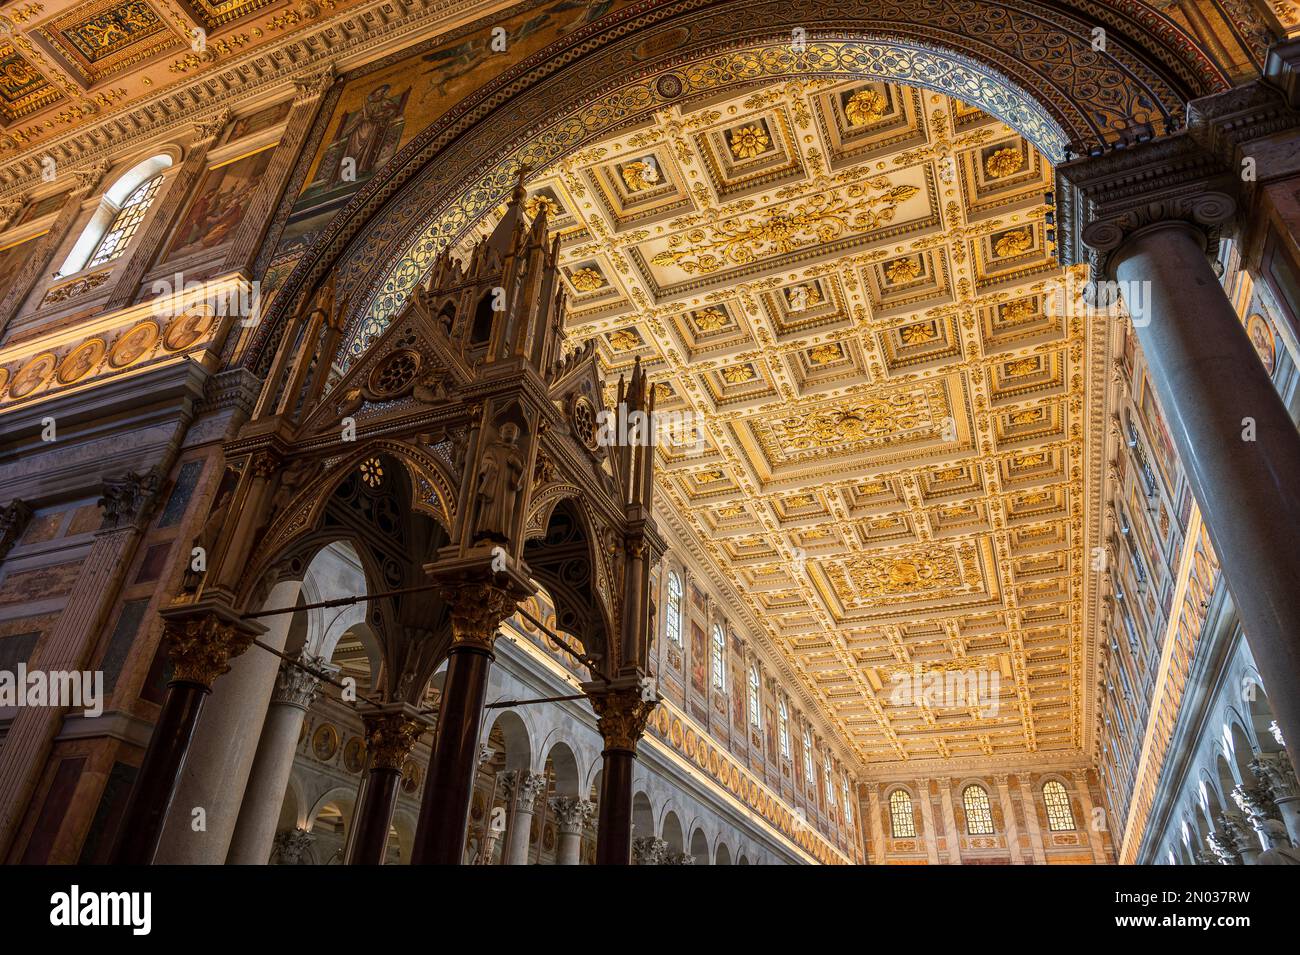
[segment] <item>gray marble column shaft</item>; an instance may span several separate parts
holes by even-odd
[[[242,804],[227,861],[231,864],[266,864],[270,858],[281,810],[291,774],[296,750],[306,712],[319,693],[321,681],[310,673],[286,661],[281,664]],[[304,653],[298,661],[319,671],[325,662]]]
[[[255,646],[234,659],[229,672],[215,680],[210,698],[206,701],[181,772],[181,776],[155,859],[156,864],[223,864],[228,853],[281,659]],[[294,614],[282,614],[264,618],[268,630],[258,639],[276,649],[282,651]],[[302,581],[289,580],[275,585],[264,609],[283,609],[296,604]],[[206,830],[194,831],[195,809],[203,808]]]
[[[1164,222],[1141,229],[1113,253],[1112,260],[1121,287],[1142,288],[1148,295],[1148,320],[1134,323],[1172,439],[1183,463],[1241,619],[1247,642],[1268,689],[1281,729],[1288,741],[1300,740],[1300,695],[1287,690],[1300,684],[1300,512],[1300,436],[1205,255],[1195,228],[1182,222]]]

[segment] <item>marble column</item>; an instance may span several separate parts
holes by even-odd
[[[995,781],[997,786],[1004,819],[1006,838],[1012,864],[1023,864],[1024,860],[1019,835],[1019,827],[1008,786],[1008,774],[996,774]]]
[[[1300,848],[1300,788],[1297,784],[1297,778],[1284,753],[1262,753],[1251,764],[1251,769],[1276,806],[1292,845]]]
[[[160,479],[155,471],[140,475],[132,473],[121,481],[105,482],[104,522],[80,568],[63,610],[28,667],[45,671],[79,671],[88,668],[96,639],[113,605],[141,537],[141,528],[151,515]],[[45,766],[46,757],[63,721],[64,711],[54,707],[19,707],[9,727],[3,745],[4,772],[0,773],[0,859],[5,858],[25,808]],[[21,502],[13,502],[5,511],[5,548],[12,546],[30,518],[31,509]]]
[[[934,817],[932,800],[928,780],[922,780],[918,790],[918,799],[922,818],[923,832],[928,864],[935,865],[939,864],[939,859],[937,843],[939,832]]]
[[[1022,773],[1019,777],[1019,783],[1026,820],[1027,829],[1030,841],[1033,863],[1041,865],[1046,864],[1046,859],[1041,826],[1038,814],[1038,803],[1033,790],[1029,776]]]
[[[1210,535],[1252,655],[1267,686],[1284,688],[1270,696],[1285,738],[1300,741],[1300,695],[1285,690],[1300,684],[1300,546],[1300,436],[1206,255],[1214,252],[1218,230],[1232,219],[1236,201],[1221,190],[1241,187],[1234,169],[1207,155],[1192,134],[1182,134],[1096,158],[1063,164],[1060,172],[1083,191],[1093,220],[1082,232],[1082,240],[1093,252],[1094,275],[1099,279],[1115,278],[1134,318],[1133,323],[1171,436]]]
[[[320,692],[321,682],[315,673],[335,673],[338,667],[302,651],[296,660],[302,667],[285,660],[280,666],[227,859],[228,864],[265,864],[269,861],[303,723],[306,713]]]
[[[940,788],[947,846],[947,860],[949,864],[961,864],[960,845],[960,839],[956,822],[952,797],[952,780],[948,778],[942,778],[938,780]]]
[[[557,821],[558,839],[556,865],[579,865],[583,833],[595,813],[595,806],[590,802],[576,797],[558,796],[551,799],[550,805]]]
[[[226,860],[281,659],[257,647],[231,658],[228,672],[213,684],[210,698],[206,701],[182,767],[176,792],[154,861],[160,864],[222,864]],[[283,649],[294,615],[287,613],[262,618],[266,630],[258,639],[277,651]],[[295,607],[301,588],[301,580],[280,580],[272,589],[263,609],[275,610]]]
[[[877,865],[884,864],[887,845],[881,818],[881,808],[879,788],[877,784],[867,784],[869,822],[867,826],[871,841],[870,862]]]
[[[503,774],[502,782],[512,797],[512,809],[507,830],[506,856],[504,861],[505,865],[528,865],[531,828],[538,796],[544,793],[546,786],[546,776],[525,770],[515,770]]]
[[[1241,813],[1229,810],[1219,813],[1215,820],[1215,829],[1209,838],[1210,845],[1222,864],[1238,864],[1230,860],[1232,855],[1238,856],[1243,864],[1254,864],[1262,850],[1257,837],[1251,831]]]
[[[430,728],[428,722],[411,704],[394,704],[383,709],[362,712],[369,768],[354,817],[354,836],[350,843],[347,862],[351,865],[382,865],[386,857],[386,847],[401,782],[403,765],[424,731]]]
[[[478,765],[482,719],[493,646],[498,626],[517,607],[517,599],[505,589],[483,584],[466,584],[447,591],[453,635],[438,720],[427,776],[412,861],[416,864],[461,864],[464,857],[470,803]]]
[[[656,702],[644,698],[640,679],[636,676],[620,677],[609,684],[583,684],[598,718],[598,728],[604,742],[597,836],[597,865],[630,865],[632,840],[632,781],[637,747]]]
[[[1077,770],[1072,773],[1080,800],[1082,812],[1084,817],[1081,821],[1088,839],[1093,858],[1094,864],[1105,864],[1104,838],[1106,817],[1105,813],[1095,814],[1091,794],[1087,770]],[[1094,817],[1101,820],[1103,824],[1099,829],[1094,823]]]

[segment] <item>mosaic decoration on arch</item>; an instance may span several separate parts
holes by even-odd
[[[291,209],[277,249],[277,257],[303,249],[364,184],[394,157],[397,151],[471,90],[559,37],[612,9],[615,0],[558,0],[491,23],[504,30],[508,40],[506,51],[496,52],[490,46],[492,35],[485,26],[466,38],[455,38],[400,58],[381,69],[347,82],[334,106],[323,141],[308,168],[307,179]]]
[[[988,90],[999,97],[1006,93],[1005,75],[1036,92],[1054,115],[1063,118],[1068,135],[1085,140],[1149,117],[1162,127],[1162,115],[1180,121],[1185,100],[1227,87],[1223,74],[1176,25],[1136,3],[1125,3],[1125,18],[1090,0],[1078,0],[1069,7],[1016,0],[957,5],[939,0],[919,12],[913,0],[892,0],[858,11],[853,3],[838,12],[854,32],[867,20],[894,35],[917,36],[925,43],[947,44],[972,17],[1000,42],[979,48],[993,68]],[[339,282],[359,310],[369,306],[374,282],[391,269],[378,260],[404,261],[383,249],[394,249],[411,222],[426,219],[428,205],[450,203],[450,190],[440,184],[459,181],[481,167],[483,155],[507,155],[513,123],[480,124],[502,101],[502,90],[534,86],[581,55],[594,76],[617,76],[629,62],[651,62],[669,50],[695,49],[703,56],[708,42],[715,54],[753,24],[739,4],[717,3],[704,16],[692,4],[667,2],[649,11],[633,5],[580,29],[582,42],[504,73],[437,123],[418,134],[407,160],[384,171],[381,183],[362,191],[367,201],[354,217],[332,221],[303,271],[289,283],[296,299],[302,281],[317,282],[326,267],[339,266]],[[971,75],[968,61],[943,57],[938,65],[930,58],[932,69],[915,81],[970,99],[960,79]],[[1128,38],[1100,56],[1090,49],[1092,24],[1113,21],[1122,38],[1139,31],[1158,40],[1135,55]],[[577,104],[571,91],[581,84],[545,91],[557,104],[529,103],[533,115],[567,115]],[[810,0],[793,0],[780,8],[770,33],[785,34],[785,23],[808,23]],[[391,215],[375,224],[345,262],[333,261],[368,222],[369,210],[388,202]],[[1033,67],[1054,59],[1073,64],[1064,85]],[[446,147],[473,126],[478,134],[467,155]],[[666,93],[677,97],[685,91],[681,76],[671,72],[660,79]],[[279,313],[255,343],[259,355],[283,315]],[[409,188],[435,174],[429,159],[438,155],[437,178],[426,188]],[[828,31],[850,29],[827,22],[822,9],[815,18]],[[468,37],[482,23],[455,32]],[[973,73],[984,76],[989,68],[981,64]],[[1007,118],[995,103],[989,111]],[[435,232],[433,246],[447,241]],[[495,191],[504,196],[508,182]]]
[[[762,51],[742,51],[639,82],[608,95],[585,109],[582,119],[567,117],[517,154],[501,162],[457,202],[436,218],[407,248],[402,260],[388,273],[363,320],[347,343],[348,356],[356,357],[383,330],[440,251],[475,220],[488,213],[510,189],[521,162],[535,169],[544,168],[589,140],[593,132],[611,127],[693,92],[702,92],[763,76],[788,76],[804,65],[781,47]],[[1004,118],[1011,117],[1027,138],[1054,159],[1063,154],[1065,136],[1043,109],[1027,97],[1012,94],[1006,82],[982,75],[967,60],[925,49],[883,48],[857,43],[810,43],[807,60],[823,63],[828,71],[929,85],[935,76],[945,76],[944,87],[957,87],[961,98]],[[675,96],[664,96],[663,76],[678,78],[683,86]]]

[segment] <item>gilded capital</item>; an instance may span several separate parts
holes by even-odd
[[[442,591],[443,599],[449,604],[453,638],[452,647],[474,647],[490,652],[500,623],[513,613],[517,606],[517,598],[509,590],[488,584],[476,583],[464,583],[445,587]]]
[[[598,726],[607,750],[623,750],[635,752],[637,742],[642,736],[657,701],[643,699],[639,686],[629,686],[591,692],[590,699],[598,718]]]
[[[367,752],[371,755],[372,768],[400,771],[406,759],[424,731],[429,727],[426,723],[402,712],[362,713],[365,730]]]
[[[197,683],[210,688],[215,679],[230,670],[230,661],[250,647],[256,631],[210,611],[195,615],[167,619],[164,628],[173,667],[173,681]]]

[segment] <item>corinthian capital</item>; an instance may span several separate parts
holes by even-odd
[[[1286,754],[1282,753],[1262,753],[1249,764],[1251,770],[1274,803],[1281,800],[1300,796],[1300,790],[1295,773]]]
[[[631,684],[617,685],[588,684],[584,685],[598,718],[598,727],[607,749],[635,752],[637,744],[658,701],[644,699],[639,682]]]
[[[229,671],[231,661],[250,647],[255,637],[266,628],[240,618],[227,608],[209,604],[205,606],[196,605],[163,612],[164,632],[173,666],[173,681],[195,683],[208,687],[220,676]]]
[[[161,483],[161,477],[155,467],[141,473],[129,471],[121,478],[104,482],[103,494],[98,503],[104,512],[102,529],[109,530],[130,525],[146,515],[152,507]]]
[[[428,724],[413,713],[404,710],[363,713],[362,718],[365,729],[367,751],[371,757],[373,768],[400,771],[406,759],[424,731],[428,728]]]
[[[579,833],[586,827],[594,815],[595,807],[593,803],[576,797],[564,796],[552,797],[549,804],[561,832],[572,833]]]
[[[453,646],[469,646],[491,651],[499,625],[516,610],[518,599],[516,594],[506,589],[488,584],[474,583],[461,583],[442,588],[442,595],[449,605],[453,636]]]
[[[525,770],[514,770],[502,774],[501,780],[508,793],[516,794],[516,808],[521,811],[530,813],[534,811],[537,797],[545,791],[547,782],[546,776]]]
[[[318,657],[312,655],[304,651],[299,654],[296,662],[284,661],[277,672],[276,684],[272,692],[271,702],[291,705],[307,711],[320,693],[321,679],[315,674],[324,672],[329,673],[337,672],[339,668]]]
[[[31,507],[22,500],[16,498],[0,510],[0,560],[1,562],[23,534],[33,514]]]

